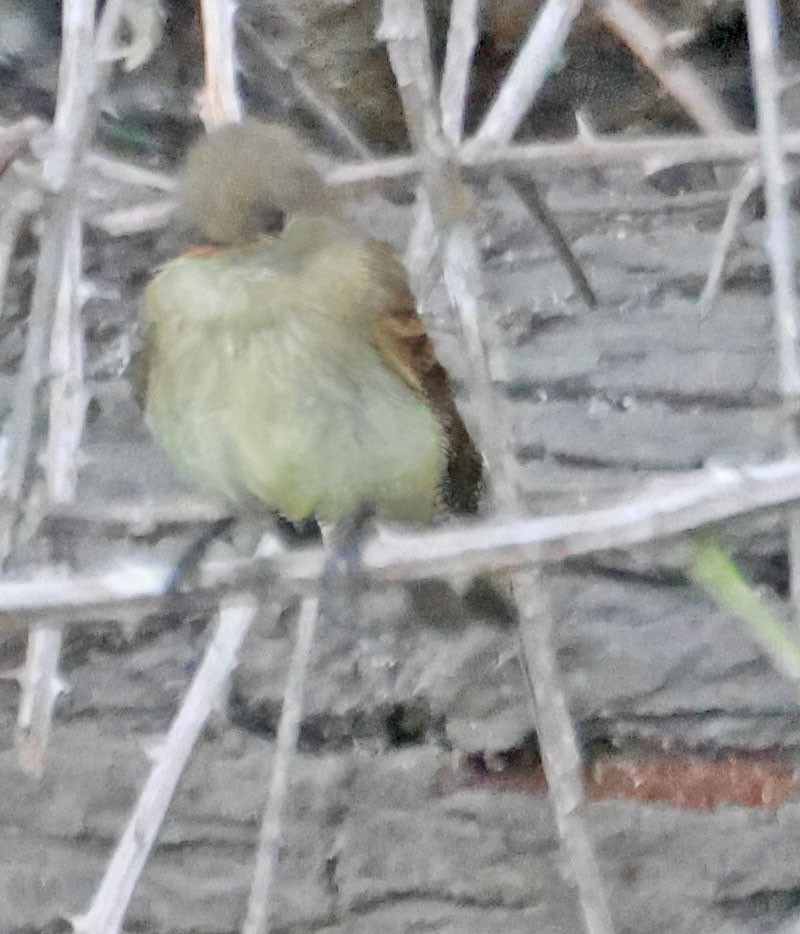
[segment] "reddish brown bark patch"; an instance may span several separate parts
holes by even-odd
[[[592,801],[617,800],[657,802],[684,809],[710,809],[727,804],[754,808],[775,809],[785,802],[800,798],[800,783],[794,757],[784,750],[730,750],[715,752],[678,750],[669,752],[645,748],[602,754],[586,766],[585,777],[587,797]],[[440,793],[448,794],[459,788],[473,788],[501,792],[508,791],[543,794],[547,787],[543,769],[537,755],[529,751],[513,751],[490,757],[473,754],[454,759],[438,772],[437,783]]]

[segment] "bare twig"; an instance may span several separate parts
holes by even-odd
[[[59,87],[53,133],[53,144],[43,160],[43,179],[53,192],[48,219],[41,242],[28,327],[28,336],[18,378],[9,430],[10,453],[6,478],[6,495],[17,509],[24,490],[30,460],[34,420],[38,392],[46,371],[46,359],[51,320],[64,264],[64,249],[78,201],[77,176],[81,159],[91,133],[95,117],[94,102],[105,72],[98,63],[116,31],[122,0],[110,0],[106,3],[94,43],[94,3],[72,0],[64,4],[63,15],[64,52],[59,73]],[[5,530],[4,553],[0,557],[4,562],[10,542],[10,528],[16,523],[18,514],[15,508],[9,520],[9,529]]]
[[[539,190],[535,180],[528,174],[508,171],[503,175],[530,213],[538,219],[570,276],[575,287],[588,306],[594,307],[598,302],[582,268]]]
[[[538,563],[554,563],[604,550],[625,548],[670,537],[761,509],[780,506],[800,499],[800,459],[795,458],[739,468],[707,468],[671,481],[648,484],[641,493],[600,509],[538,518],[454,522],[446,527],[416,531],[384,527],[363,545],[361,562],[364,572],[379,580],[409,580],[425,576],[475,573],[487,567],[515,569]],[[62,576],[47,572],[25,577],[0,579],[0,614],[11,615],[23,623],[41,615],[107,619],[110,612],[139,603],[150,604],[163,595],[170,568],[163,564],[138,562],[89,575]],[[271,559],[210,562],[202,568],[195,598],[207,600],[224,588],[241,587],[268,588],[275,599],[295,593],[314,594],[325,556],[318,547],[288,551]]]
[[[53,375],[50,386],[50,416],[45,461],[48,501],[56,503],[72,502],[77,486],[77,457],[82,433],[86,399],[82,378],[83,360],[78,290],[82,260],[81,227],[76,205],[65,249],[65,257],[50,340],[50,368]],[[18,715],[16,739],[19,761],[23,769],[38,777],[42,773],[55,703],[64,686],[58,670],[62,631],[46,623],[38,623],[30,633],[27,660]]]
[[[721,102],[698,74],[691,64],[671,54],[668,33],[642,8],[629,0],[596,0],[594,8],[605,24],[613,30],[655,76],[668,93],[681,105],[703,131],[709,134],[733,132],[734,125],[727,115]]]
[[[476,133],[465,144],[464,149],[472,158],[495,146],[509,143],[551,71],[563,47],[573,22],[582,9],[583,0],[546,0],[539,11],[537,18],[510,71]]]
[[[386,42],[390,62],[395,76],[412,142],[424,159],[428,158],[429,151],[436,148],[440,135],[434,75],[429,50],[429,37],[426,13],[421,0],[408,0],[402,3],[383,0],[381,20],[377,35],[378,39]]]
[[[798,360],[798,327],[795,285],[795,257],[789,217],[789,188],[782,131],[780,104],[782,86],[778,68],[777,25],[780,17],[773,0],[746,0],[749,43],[756,98],[758,128],[762,143],[761,160],[764,176],[767,228],[766,248],[770,263],[773,288],[775,336],[778,348],[780,387],[786,401],[787,424],[786,428],[787,450],[790,456],[800,450],[800,440],[796,423],[796,406],[800,392],[800,364]],[[789,556],[791,601],[796,625],[800,625],[800,510],[794,509],[789,512]]]
[[[87,222],[93,227],[101,229],[110,236],[115,237],[127,236],[161,229],[167,226],[175,210],[175,203],[168,199],[139,204],[128,208],[121,208],[108,211],[87,218]]]
[[[289,769],[299,738],[305,680],[319,611],[319,603],[316,597],[305,598],[301,605],[294,648],[283,695],[281,716],[278,728],[267,802],[261,826],[246,917],[241,934],[266,934],[271,913],[274,876],[277,866],[282,833],[282,817],[289,784]]]
[[[205,56],[205,82],[200,110],[200,116],[207,129],[240,120],[243,110],[239,96],[237,79],[238,71],[235,48],[235,19],[237,7],[236,0],[202,0],[201,7]]]
[[[165,816],[177,785],[194,747],[238,660],[239,651],[256,612],[256,602],[250,595],[235,595],[225,599],[221,605],[213,635],[181,707],[170,728],[163,749],[150,773],[97,892],[87,913],[71,920],[75,934],[118,934],[130,899]]]
[[[510,444],[512,436],[508,425],[507,408],[496,401],[490,365],[482,332],[488,322],[481,322],[480,308],[482,299],[481,260],[473,232],[465,221],[451,226],[447,234],[444,249],[444,279],[451,300],[458,311],[467,351],[474,401],[478,410],[479,444],[488,462],[490,479],[490,494],[493,507],[502,513],[511,514],[516,506],[516,496],[513,478],[513,458]]]
[[[457,146],[462,140],[464,125],[464,117],[469,84],[470,69],[478,39],[478,0],[453,0],[451,6],[445,58],[439,99],[442,119],[442,130],[445,137],[452,145]]]
[[[174,191],[176,183],[171,176],[121,160],[112,158],[96,152],[88,152],[84,161],[87,168],[99,173],[108,179],[132,186],[149,188],[170,193]]]
[[[530,569],[513,577],[513,588],[520,615],[520,654],[532,700],[533,714],[559,833],[569,857],[587,934],[613,934],[614,930],[602,878],[584,820],[585,800],[580,753],[568,708],[553,642],[552,610],[539,572]]]
[[[788,179],[784,158],[780,104],[781,85],[776,59],[778,53],[774,27],[778,20],[778,14],[772,0],[747,0],[747,18],[756,97],[758,125],[761,144],[761,158],[764,174],[768,232],[766,244],[772,273],[775,307],[775,324],[780,362],[780,381],[783,392],[788,396],[800,395],[800,371],[797,354],[798,325],[794,276],[794,260],[793,239],[789,220]]]
[[[718,293],[724,270],[726,258],[737,229],[741,212],[748,198],[761,183],[763,175],[760,165],[753,163],[746,168],[731,194],[723,224],[713,250],[706,282],[698,302],[699,309],[705,313],[711,309]]]
[[[681,162],[722,162],[751,161],[760,154],[760,139],[756,134],[732,133],[713,137],[691,136],[671,136],[633,139],[629,138],[594,136],[589,140],[582,138],[564,142],[540,142],[491,147],[477,153],[464,147],[457,151],[456,158],[461,165],[482,175],[497,166],[541,166],[600,167],[611,164],[637,164],[651,169],[656,165],[661,167]],[[396,179],[418,174],[423,170],[419,156],[403,156],[363,163],[342,164],[330,170],[326,176],[330,185],[372,184],[381,179]],[[800,155],[800,132],[790,132],[783,135],[784,153]]]
[[[334,105],[324,98],[318,91],[284,60],[273,43],[269,41],[247,21],[239,24],[239,32],[249,38],[258,47],[259,53],[265,57],[274,68],[288,75],[298,96],[322,121],[337,138],[348,146],[355,156],[369,160],[373,155],[369,146],[359,137],[342,117]]]

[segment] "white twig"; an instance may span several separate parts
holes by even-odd
[[[761,143],[761,158],[764,174],[768,232],[766,246],[771,268],[775,309],[775,325],[780,364],[780,383],[785,396],[797,396],[800,392],[800,369],[797,352],[798,326],[794,274],[794,249],[789,217],[789,193],[788,176],[784,158],[785,148],[782,139],[782,121],[780,113],[781,82],[777,64],[777,34],[778,12],[773,0],[746,0],[749,41],[756,96],[758,126]]]
[[[281,716],[278,728],[267,802],[261,825],[246,918],[242,928],[242,934],[266,934],[272,910],[272,892],[282,835],[282,817],[289,784],[289,770],[299,737],[305,680],[318,617],[319,603],[315,596],[304,600],[301,605],[294,649],[283,695]]]
[[[731,194],[724,220],[713,250],[706,282],[698,302],[699,310],[704,313],[710,310],[717,296],[722,279],[726,258],[737,229],[742,209],[750,195],[761,182],[763,176],[760,165],[753,163],[745,169]]]
[[[593,850],[591,839],[584,821],[585,801],[580,754],[568,708],[553,642],[552,612],[541,576],[536,570],[528,570],[513,576],[513,588],[520,615],[519,630],[521,650],[543,762],[560,837],[568,854],[578,893],[586,930],[590,934],[613,934],[614,928],[606,898],[604,884]]]
[[[414,531],[384,526],[361,547],[361,568],[377,580],[409,580],[432,575],[471,574],[489,567],[514,569],[540,563],[554,563],[608,549],[625,548],[673,536],[765,508],[780,506],[800,499],[800,459],[795,458],[739,468],[708,468],[677,478],[667,486],[663,481],[646,485],[643,490],[617,504],[577,513],[511,520],[455,521],[445,527]],[[168,569],[165,565],[139,563],[92,575],[61,577],[49,572],[22,579],[0,579],[0,614],[9,614],[24,623],[39,614],[55,616],[62,612],[71,620],[108,617],[109,609],[149,603],[163,595]],[[288,551],[275,558],[207,563],[201,571],[197,597],[207,600],[222,588],[240,587],[267,588],[276,599],[293,593],[314,594],[325,556],[319,547]]]
[[[165,174],[95,152],[88,152],[85,159],[85,166],[89,169],[102,175],[108,179],[132,186],[149,188],[170,193],[174,191],[176,184],[174,178]]]
[[[87,222],[93,227],[101,229],[110,236],[115,237],[127,236],[162,229],[167,225],[175,210],[175,203],[168,199],[139,204],[128,208],[114,209],[103,213],[87,217]]]
[[[17,720],[16,741],[18,763],[23,771],[37,778],[41,776],[51,727],[53,710],[58,697],[67,687],[58,674],[63,628],[45,623],[36,623],[29,634],[25,666],[18,675],[21,691]]]
[[[425,159],[430,149],[435,148],[439,133],[439,117],[435,89],[435,82],[429,48],[428,24],[424,6],[421,0],[405,0],[401,4],[390,0],[383,0],[381,21],[376,37],[386,42],[390,62],[395,76],[412,142]]]
[[[470,71],[478,39],[478,0],[452,0],[445,58],[439,99],[442,119],[442,130],[446,139],[454,146],[460,144],[463,135],[465,110],[469,84]]]
[[[473,156],[494,146],[506,144],[512,139],[518,127],[553,68],[565,42],[573,22],[582,9],[583,0],[546,0],[539,12],[537,18],[510,71],[476,133],[465,144],[465,151]]]
[[[256,601],[252,596],[239,594],[225,599],[221,605],[213,635],[183,703],[169,730],[163,749],[150,773],[97,892],[87,913],[71,920],[75,934],[118,934],[133,891],[158,833],[179,780],[195,744],[220,697],[237,662],[240,649],[256,612]]]
[[[481,259],[472,230],[465,221],[453,225],[447,234],[444,249],[444,279],[450,297],[459,314],[469,362],[470,382],[478,411],[479,447],[488,461],[492,504],[495,509],[506,514],[513,513],[516,498],[513,479],[510,441],[512,436],[508,426],[507,409],[496,399],[489,360],[482,331],[489,325],[485,317],[482,323],[480,309],[482,300]]]
[[[673,98],[677,100],[702,130],[709,134],[732,132],[735,128],[716,96],[688,62],[670,54],[668,35],[647,12],[630,0],[603,0],[595,3],[594,8],[601,18],[641,60]]]
[[[46,360],[51,321],[64,263],[64,249],[78,201],[77,173],[95,120],[94,102],[106,71],[97,64],[116,32],[122,0],[107,0],[93,44],[95,3],[90,0],[69,0],[63,7],[63,37],[64,47],[59,74],[59,85],[52,144],[43,161],[42,174],[46,184],[54,193],[39,251],[36,277],[29,318],[27,340],[18,378],[9,430],[10,451],[6,479],[6,492],[13,505],[18,508],[24,490],[30,459],[37,394],[46,372]],[[10,544],[10,534],[7,528],[4,535],[4,552]],[[16,510],[12,510],[11,525],[17,520]],[[1,554],[0,560],[4,561],[8,554]]]
[[[82,258],[80,221],[76,205],[65,248],[65,257],[57,299],[50,344],[50,368],[51,372],[49,428],[45,463],[48,500],[54,503],[70,502],[74,497],[77,485],[77,457],[82,433],[86,399],[82,378],[83,360],[78,288]],[[63,631],[46,623],[37,623],[30,633],[26,671],[22,679],[22,692],[18,714],[16,740],[19,761],[22,768],[38,777],[42,773],[55,703],[65,685],[57,672]]]
[[[205,82],[200,110],[200,116],[207,129],[240,120],[243,112],[238,90],[238,66],[235,48],[235,19],[237,8],[236,0],[202,0],[201,7],[205,56]]]
[[[760,138],[755,134],[731,133],[712,137],[688,136],[629,138],[594,136],[590,140],[583,137],[564,142],[540,142],[491,147],[478,152],[463,145],[454,156],[460,164],[479,173],[490,171],[497,166],[541,166],[600,167],[611,164],[632,164],[662,167],[677,163],[698,162],[751,161],[760,154]],[[372,184],[381,179],[395,179],[419,174],[422,170],[422,160],[417,156],[403,156],[363,163],[344,163],[330,170],[326,176],[328,183],[335,186]],[[800,154],[800,132],[788,132],[783,136],[784,153]]]
[[[798,360],[798,336],[797,303],[795,287],[795,255],[789,216],[789,179],[786,165],[780,102],[782,87],[778,66],[778,33],[779,13],[773,0],[746,0],[749,44],[756,99],[757,123],[762,143],[761,162],[764,174],[767,230],[766,247],[770,263],[773,291],[775,336],[778,349],[780,386],[786,402],[786,445],[789,456],[796,454],[800,448],[796,420],[796,406],[800,392],[800,364]],[[788,514],[790,590],[795,625],[800,625],[800,509],[794,508]]]

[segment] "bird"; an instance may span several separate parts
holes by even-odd
[[[484,485],[484,462],[457,408],[450,383],[417,310],[404,267],[391,246],[370,237],[346,216],[342,199],[323,180],[293,129],[248,117],[203,135],[189,150],[178,183],[179,214],[197,231],[196,246],[162,266],[146,287],[142,304],[146,344],[139,369],[146,415],[172,463],[187,480],[240,510],[265,510],[298,525],[312,519],[332,526],[364,510],[384,520],[424,524],[449,513],[475,513]]]

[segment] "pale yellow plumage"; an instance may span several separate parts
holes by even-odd
[[[368,240],[346,222],[334,217],[297,217],[278,238],[263,237],[251,245],[180,258],[167,265],[150,284],[145,295],[145,317],[151,331],[147,396],[148,414],[170,457],[189,479],[236,502],[251,499],[296,521],[312,516],[332,523],[366,505],[386,518],[427,521],[437,508],[447,461],[447,443],[442,426],[402,366],[388,367],[380,348],[378,322],[402,269],[386,247]]]

